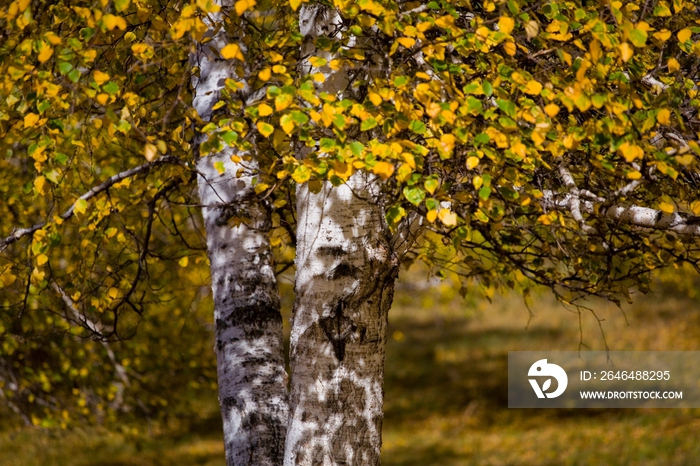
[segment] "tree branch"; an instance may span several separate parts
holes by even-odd
[[[62,288],[54,281],[51,284],[52,288],[60,295],[67,307],[73,314],[76,319],[97,335],[102,336],[104,329],[101,328],[95,323],[82,314],[78,309],[74,302]],[[114,367],[118,377],[121,379],[125,386],[130,386],[130,382],[125,369],[117,360],[115,355],[108,342],[104,340],[101,340],[102,345],[105,347],[107,354]]]
[[[77,199],[61,216],[62,220],[66,220],[73,216],[78,201],[83,200],[88,200],[107,190],[115,184],[126,179],[148,171],[156,166],[170,163],[184,165],[183,161],[173,156],[162,156],[155,160],[112,176],[102,183],[94,187]],[[0,252],[2,252],[11,244],[25,236],[32,234],[45,226],[48,222],[42,222],[28,228],[17,229],[9,236],[0,242]]]
[[[628,206],[614,205],[604,210],[604,216],[612,220],[631,225],[635,227],[668,231],[687,236],[700,236],[700,217],[692,216],[684,216],[678,213],[666,214],[659,210],[634,205]],[[553,191],[545,190],[540,203],[544,208],[561,211],[569,210],[572,194],[567,194],[559,198]],[[597,214],[595,205],[593,201],[579,199],[580,209],[587,214]]]

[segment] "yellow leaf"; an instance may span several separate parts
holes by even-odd
[[[82,199],[78,199],[74,204],[74,212],[77,214],[82,214],[86,212],[87,211],[88,203],[86,200]]]
[[[244,15],[242,14],[250,8],[251,8],[256,5],[256,0],[240,0],[236,2],[234,7],[237,14],[239,16]]]
[[[532,20],[526,22],[524,26],[528,39],[531,39],[537,36],[539,31],[539,25],[536,21]]]
[[[372,168],[372,172],[377,175],[381,178],[385,180],[389,178],[393,174],[394,170],[394,166],[391,164],[386,162],[380,161]]]
[[[668,29],[663,29],[653,34],[653,37],[657,39],[658,40],[663,42],[667,40],[671,37],[671,33]]]
[[[325,82],[326,78],[324,74],[322,73],[316,73],[312,75],[315,82],[321,83]]]
[[[46,178],[43,176],[38,176],[34,181],[34,186],[36,190],[40,195],[44,195],[45,194],[44,189],[46,181]]]
[[[690,207],[694,215],[700,215],[700,201],[695,201],[691,203]]]
[[[96,70],[93,75],[95,82],[99,85],[101,85],[109,80],[110,77],[109,74],[99,71],[101,70]]]
[[[32,113],[28,113],[24,118],[24,127],[27,128],[35,126],[39,120],[39,115]]]
[[[669,121],[670,117],[670,111],[667,109],[662,109],[657,112],[657,113],[656,117],[658,122],[659,123],[663,125],[667,125]]]
[[[627,178],[633,180],[641,179],[642,175],[639,171],[635,170],[634,170],[627,173]]]
[[[268,81],[271,77],[271,69],[268,67],[259,72],[258,77],[261,81]]]
[[[382,99],[380,95],[376,93],[372,92],[370,92],[368,96],[368,97],[372,103],[376,106],[378,106],[382,103]]]
[[[36,261],[38,266],[41,266],[48,262],[48,258],[45,254],[41,254],[37,257]]]
[[[451,227],[457,225],[457,215],[449,210],[447,209],[441,209],[438,214],[438,217],[442,223],[446,226]]]
[[[188,256],[183,256],[178,262],[179,265],[184,268],[185,267],[187,267],[188,263]]]
[[[434,223],[437,217],[438,213],[436,210],[431,210],[426,213],[426,218],[430,223]]]
[[[116,299],[118,295],[119,290],[117,288],[113,287],[110,287],[108,291],[108,296],[112,299]]]
[[[477,156],[471,156],[467,158],[467,160],[466,165],[468,169],[472,169],[476,167],[479,164],[480,160]]]
[[[256,126],[258,130],[263,136],[268,137],[274,132],[274,127],[271,125],[264,122],[257,122]]]
[[[540,146],[541,144],[545,142],[546,138],[542,135],[540,131],[533,131],[530,136],[531,140],[535,143],[536,146]]]
[[[601,56],[601,48],[600,44],[601,43],[596,40],[592,40],[589,47],[591,57],[593,60],[593,62],[598,62]]]
[[[302,2],[302,0],[290,0],[290,6],[292,7],[293,11],[296,11],[298,9]]]
[[[221,49],[221,56],[225,59],[237,59],[241,61],[245,61],[242,53],[240,47],[236,44],[229,44]]]
[[[216,4],[211,0],[197,0],[197,5],[202,11],[210,13],[215,13],[220,11],[220,6]]]
[[[158,152],[157,147],[154,145],[149,143],[144,146],[144,155],[145,159],[149,162],[153,161],[156,157]]]
[[[329,63],[329,67],[333,70],[336,71],[340,70],[343,65],[343,60],[334,59]]]
[[[284,110],[292,104],[293,100],[293,96],[289,94],[279,94],[275,99],[275,109],[278,111]]]
[[[123,17],[110,14],[106,14],[108,15],[103,16],[102,20],[105,27],[110,31],[116,28],[122,30],[126,30],[126,23]]]
[[[402,37],[397,39],[397,42],[406,48],[409,49],[415,45],[416,41],[415,39],[406,37]]]
[[[523,159],[526,155],[527,148],[524,144],[520,142],[516,142],[516,143],[511,145],[510,150],[517,155]]]
[[[102,105],[105,105],[107,102],[109,98],[109,95],[105,93],[101,93],[96,96],[96,100]]]
[[[313,67],[318,68],[319,68],[326,65],[327,64],[327,60],[326,59],[322,57],[315,56],[309,58],[309,62]]]
[[[679,41],[679,42],[684,43],[690,39],[692,35],[692,31],[688,28],[684,28],[677,33],[677,37]]]
[[[673,73],[679,71],[680,69],[680,65],[678,61],[674,58],[673,57],[668,60],[667,64],[669,72]]]
[[[514,56],[516,53],[517,49],[515,43],[511,41],[510,41],[503,43],[503,48],[506,54],[510,56]]]
[[[668,214],[672,214],[675,210],[673,205],[667,202],[663,201],[659,203],[659,209],[665,213]]]
[[[133,44],[131,47],[132,52],[137,55],[139,55],[145,52],[148,48],[148,44],[144,43],[136,43],[138,44]]]
[[[503,16],[499,19],[498,23],[499,31],[504,33],[506,34],[510,34],[514,28],[515,23],[513,19],[509,17]]]
[[[644,152],[642,148],[636,145],[625,142],[619,148],[619,150],[627,162],[630,163],[639,158],[643,158]]]
[[[560,111],[560,107],[555,104],[551,103],[547,105],[544,108],[545,113],[549,116],[552,117],[556,116],[559,112]]]
[[[54,33],[52,32],[47,32],[44,36],[46,40],[48,40],[53,46],[60,44],[62,41],[60,37]]]
[[[39,62],[42,63],[46,62],[53,54],[54,53],[54,49],[47,44],[42,41],[40,43],[38,58]]]
[[[626,62],[633,56],[634,52],[633,48],[627,43],[626,42],[621,44],[618,48],[620,53],[620,55],[623,61]]]
[[[539,95],[542,89],[542,85],[538,81],[532,80],[528,82],[526,86],[525,93],[532,95]]]
[[[287,135],[291,135],[293,131],[295,126],[294,121],[291,118],[287,119],[283,119],[284,123],[280,124],[283,130]]]
[[[17,277],[11,273],[7,272],[0,274],[0,281],[5,287],[9,286],[13,283],[14,283]]]
[[[258,115],[261,117],[269,116],[273,113],[273,109],[268,105],[264,103],[263,103],[259,105],[258,110]]]

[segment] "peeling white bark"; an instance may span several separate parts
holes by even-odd
[[[700,219],[696,217],[686,217],[677,213],[667,214],[659,210],[633,205],[613,205],[606,209],[597,209],[594,201],[582,199],[584,196],[570,194],[560,195],[545,189],[540,204],[546,209],[564,211],[569,211],[572,202],[579,203],[580,211],[592,215],[603,216],[613,220],[639,228],[653,229],[674,232],[680,235],[689,236],[700,236]]]
[[[380,464],[384,367],[387,319],[398,269],[398,261],[392,252],[382,212],[376,201],[367,174],[356,173],[345,185],[334,188],[327,182],[319,194],[312,194],[304,184],[297,189],[297,209],[298,215],[296,297],[292,329],[290,355],[292,371],[290,417],[284,465],[376,465]]]
[[[219,397],[223,421],[226,457],[228,466],[257,465],[279,466],[282,462],[288,415],[287,375],[285,371],[279,297],[267,232],[270,226],[270,217],[265,205],[251,195],[256,166],[254,162],[245,167],[230,160],[235,150],[227,147],[220,153],[200,158],[197,163],[199,191],[206,231],[214,301]],[[223,20],[225,9],[231,7],[232,1],[223,1],[222,12],[208,16],[213,34],[212,40],[200,46],[194,60],[200,68],[199,77],[193,79],[195,94],[192,104],[204,121],[211,119],[213,106],[219,99],[219,92],[226,78],[235,78],[233,62],[219,59],[210,49],[220,49],[230,41],[223,27],[217,30],[215,25]],[[214,168],[214,162],[223,162],[226,170],[222,175]],[[206,136],[197,135],[195,147],[199,146]],[[243,177],[236,178],[236,172],[244,167]],[[232,218],[244,220],[237,226],[232,224]]]

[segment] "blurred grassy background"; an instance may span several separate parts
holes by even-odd
[[[700,456],[700,410],[516,410],[507,408],[507,351],[512,350],[577,350],[582,342],[583,349],[604,350],[605,345],[599,324],[592,312],[566,309],[545,293],[534,298],[529,312],[519,295],[496,296],[491,304],[475,293],[462,300],[448,282],[427,283],[423,272],[411,272],[398,283],[390,319],[390,336],[387,355],[383,464],[387,466],[412,465],[560,465],[608,464],[613,465],[696,465]],[[224,465],[216,394],[212,392],[199,401],[191,417],[164,425],[125,425],[119,432],[97,427],[48,432],[32,428],[15,429],[5,426],[0,433],[0,466],[57,465]],[[610,303],[595,301],[586,303],[602,321],[604,335],[611,350],[700,350],[700,301],[675,287],[661,284],[654,295],[636,295],[634,304],[622,306],[625,313]],[[282,287],[288,297],[289,283]],[[288,311],[291,298],[284,299]]]

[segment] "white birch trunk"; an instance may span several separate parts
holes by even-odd
[[[295,288],[296,297],[292,327],[290,356],[292,371],[290,418],[285,455],[285,465],[379,465],[383,411],[383,379],[388,311],[392,302],[394,285],[398,270],[398,261],[392,251],[381,208],[377,204],[366,174],[357,173],[346,184],[335,188],[326,182],[320,194],[312,194],[305,185],[297,189],[297,272]]]
[[[219,394],[223,423],[226,458],[228,466],[255,465],[279,466],[282,462],[288,417],[287,375],[285,371],[279,296],[267,233],[270,226],[270,217],[265,205],[252,196],[252,180],[256,167],[255,163],[248,163],[242,177],[236,178],[235,173],[242,166],[231,161],[234,149],[227,147],[223,152],[202,158],[197,162],[199,193],[206,230],[214,303]],[[211,118],[213,105],[219,100],[219,90],[226,78],[236,78],[233,63],[216,58],[209,48],[221,49],[230,40],[221,27],[210,42],[199,46],[197,54],[193,58],[200,69],[200,77],[192,79],[195,90],[193,105],[205,122]],[[216,161],[224,163],[226,170],[222,176],[214,167]],[[245,218],[238,227],[231,224],[231,217]],[[215,23],[224,19],[220,13],[209,16]],[[196,149],[206,136],[198,135],[195,141]],[[224,9],[232,2],[222,2]]]

